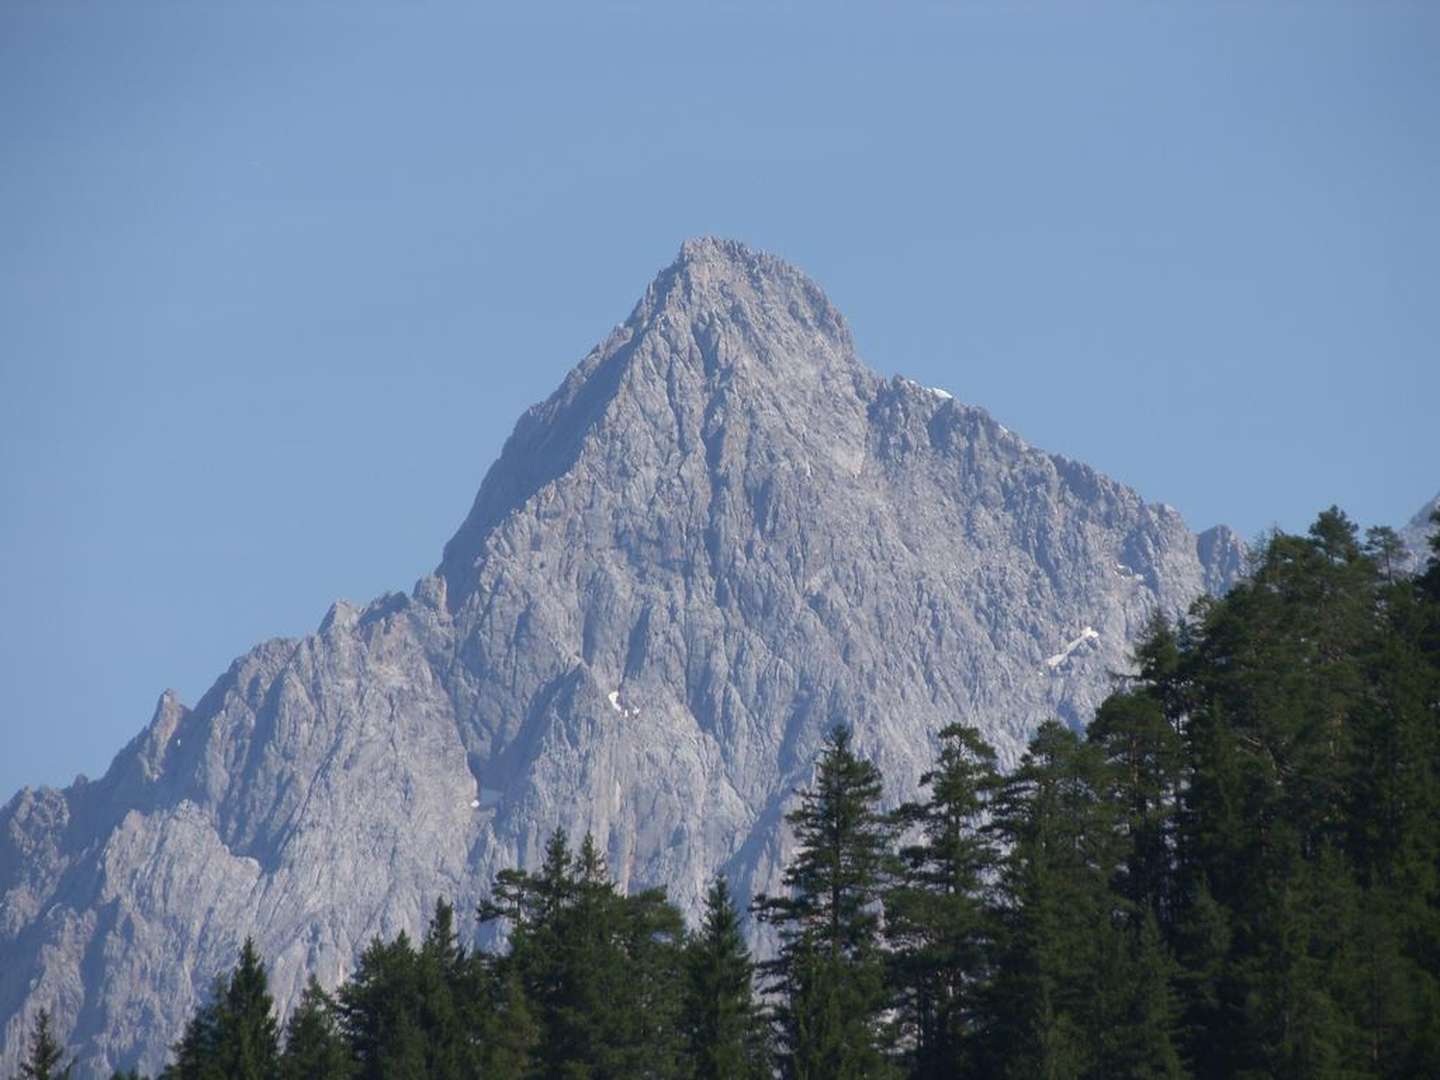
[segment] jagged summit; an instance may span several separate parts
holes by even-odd
[[[685,241],[675,262],[658,276],[645,298],[660,297],[675,310],[688,310],[694,313],[716,315],[745,306],[765,307],[772,305],[783,308],[785,314],[828,335],[847,348],[853,347],[844,319],[818,285],[798,268],[778,256],[754,250],[739,241],[704,235]]]
[[[676,260],[653,280],[629,317],[571,371],[557,392],[524,414],[480,488],[468,517],[447,546],[440,570],[453,603],[471,594],[470,572],[492,528],[574,467],[587,450],[613,457],[686,458],[735,430],[738,412],[762,420],[776,432],[816,429],[811,438],[835,438],[854,443],[844,432],[825,432],[822,421],[838,410],[853,419],[880,380],[859,361],[845,320],[811,278],[778,257],[756,252],[737,241],[703,237],[685,241]]]
[[[683,264],[696,265],[704,263],[729,266],[752,267],[758,270],[773,268],[792,273],[800,273],[793,266],[779,257],[767,252],[756,251],[741,241],[712,234],[705,234],[686,239],[682,244],[675,265]]]
[[[580,363],[552,399],[569,397],[619,354],[633,368],[636,357],[650,363],[641,365],[640,377],[668,375],[672,362],[694,367],[716,380],[750,376],[779,382],[810,378],[830,367],[852,375],[865,371],[855,355],[853,339],[841,315],[815,281],[781,258],[754,250],[737,241],[707,236],[685,241],[676,259],[652,280],[628,319]]]

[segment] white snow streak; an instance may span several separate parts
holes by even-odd
[[[640,711],[638,707],[627,707],[621,703],[619,690],[609,692],[607,698],[615,711],[628,718],[634,718],[640,716]]]
[[[1083,628],[1079,636],[1066,644],[1061,652],[1047,658],[1044,663],[1053,670],[1066,660],[1076,649],[1087,641],[1099,638],[1099,633],[1088,625]]]

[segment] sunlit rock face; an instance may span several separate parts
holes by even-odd
[[[1437,530],[1431,516],[1440,511],[1440,493],[1421,507],[1405,526],[1397,531],[1403,546],[1403,551],[1396,567],[1402,572],[1415,573],[1423,569],[1432,553],[1431,539]]]
[[[1012,763],[1040,720],[1086,722],[1152,611],[1181,612],[1202,590],[1221,591],[1240,569],[1241,545],[1227,528],[1192,535],[1178,515],[1079,463],[1041,451],[949,392],[875,375],[859,361],[844,320],[814,283],[784,262],[728,241],[691,240],[622,324],[576,367],[552,397],[524,414],[431,577],[362,608],[337,603],[311,637],[267,642],[238,660],[191,709],[166,693],[150,723],[96,783],[20,793],[0,812],[0,1073],[13,1072],[34,1013],[48,1006],[90,1075],[133,1064],[152,1072],[247,934],[271,961],[273,992],[288,1006],[311,971],[333,986],[372,936],[419,931],[439,895],[470,912],[499,868],[535,861],[554,827],[597,835],[622,885],[662,884],[691,913],[716,869],[730,876],[741,899],[775,884],[789,849],[782,818],[828,727],[845,722],[885,772],[893,799],[911,794],[946,722],[976,723]]]

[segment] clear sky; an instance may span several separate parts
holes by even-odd
[[[718,232],[783,255],[814,275],[848,316],[867,362],[979,403],[1035,444],[1088,461],[1203,526],[1298,529],[1333,501],[1364,523],[1401,523],[1440,488],[1440,3],[1351,3],[622,3],[121,2],[0,2],[0,508],[0,800],[21,785],[99,775],[171,685],[191,704],[232,659],[262,638],[312,630],[332,600],[407,588],[433,566],[509,429],[629,308],[687,235]]]

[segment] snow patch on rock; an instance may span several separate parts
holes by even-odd
[[[1045,663],[1052,670],[1057,668],[1068,659],[1073,652],[1087,641],[1098,639],[1100,634],[1093,628],[1087,625],[1082,630],[1079,636],[1068,642],[1059,653],[1046,658]]]

